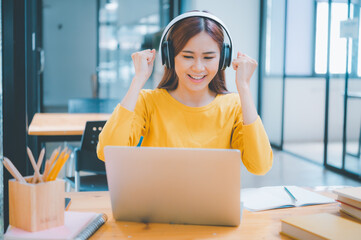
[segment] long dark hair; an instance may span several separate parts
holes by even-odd
[[[174,57],[178,55],[185,46],[190,39],[203,31],[207,33],[217,44],[220,50],[221,51],[224,40],[224,36],[222,28],[219,24],[212,20],[207,18],[199,17],[190,17],[177,22],[171,29],[168,38],[172,43]],[[162,79],[157,88],[161,88],[169,90],[175,90],[178,85],[178,78],[174,68],[169,69],[165,67],[164,75],[163,75]],[[218,94],[228,93],[228,91],[226,87],[224,70],[219,70],[208,86],[210,90]]]

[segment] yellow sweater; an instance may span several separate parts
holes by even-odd
[[[240,98],[237,93],[223,94],[218,94],[214,100],[206,106],[200,107],[189,107],[177,101],[165,89],[157,89],[153,90],[141,90],[134,112],[127,110],[119,104],[105,125],[99,136],[99,142],[97,148],[97,152],[99,159],[104,160],[104,147],[108,145],[127,146],[136,146],[142,135],[144,138],[141,146],[164,147],[205,148],[240,149],[242,160],[247,169],[252,173],[261,175],[266,173],[272,166],[273,156],[269,141],[260,118],[258,117],[254,123],[247,125],[243,125]]]

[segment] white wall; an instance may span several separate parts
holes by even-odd
[[[92,97],[91,86],[91,74],[95,73],[96,69],[96,27],[97,23],[96,14],[96,0],[43,0],[43,38],[45,57],[44,82],[44,106],[67,106],[67,102],[69,98],[80,97]]]
[[[259,43],[260,9],[260,1],[240,0],[225,0],[221,1],[215,0],[186,0],[183,11],[198,10],[206,10],[212,13],[218,17],[227,25],[233,40],[233,58],[237,55],[237,51],[240,51],[248,55],[257,61],[259,61]],[[226,79],[228,90],[235,93],[237,90],[235,82],[235,72],[231,67],[226,69]],[[253,97],[256,105],[257,95],[258,68],[253,76],[251,85]]]

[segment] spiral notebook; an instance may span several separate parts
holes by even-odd
[[[88,212],[80,212],[66,211],[64,219],[65,222],[63,226],[49,229],[43,231],[33,232],[29,232],[13,227],[9,226],[4,236],[4,240],[16,240],[20,239],[29,240],[63,240],[72,239],[83,240],[87,239],[97,231],[107,220],[107,215],[102,213]]]

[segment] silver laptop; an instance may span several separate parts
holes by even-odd
[[[220,149],[172,148],[132,147],[106,146],[104,150],[105,156],[105,163],[114,219],[121,221],[151,222],[183,224],[217,225],[236,226],[240,224],[240,154],[239,150]]]

